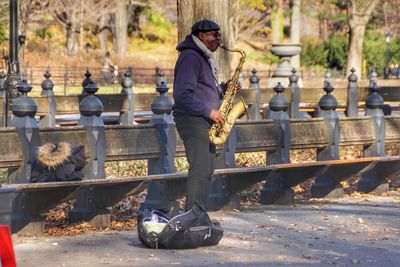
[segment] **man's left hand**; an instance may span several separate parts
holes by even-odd
[[[239,83],[236,83],[234,87],[234,93],[236,94],[241,88]],[[226,84],[226,85],[228,89],[232,81],[230,80],[228,80]]]

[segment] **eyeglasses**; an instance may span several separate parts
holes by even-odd
[[[218,31],[212,31],[208,32],[205,32],[203,33],[209,36],[215,36],[213,37],[217,38],[221,37],[221,33]]]

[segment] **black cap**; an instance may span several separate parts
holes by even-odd
[[[199,32],[216,31],[220,30],[220,28],[218,24],[210,20],[205,19],[203,20],[197,21],[197,22],[193,24],[191,30],[192,34]]]

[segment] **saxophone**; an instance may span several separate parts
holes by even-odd
[[[246,53],[241,49],[233,49],[231,50],[227,48],[222,44],[220,44],[220,47],[228,51],[233,52],[237,52],[241,54],[240,62],[239,63],[225,93],[221,104],[219,110],[225,116],[225,120],[223,124],[214,123],[211,127],[209,131],[209,141],[216,145],[224,144],[227,139],[234,124],[236,119],[244,113],[248,111],[245,103],[242,98],[234,104],[233,102],[236,95],[235,86],[238,81],[240,73],[246,57]]]

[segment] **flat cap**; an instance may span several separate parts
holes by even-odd
[[[192,26],[191,31],[193,33],[199,32],[216,31],[220,30],[220,28],[218,24],[210,20],[209,20],[206,19],[195,22]]]

